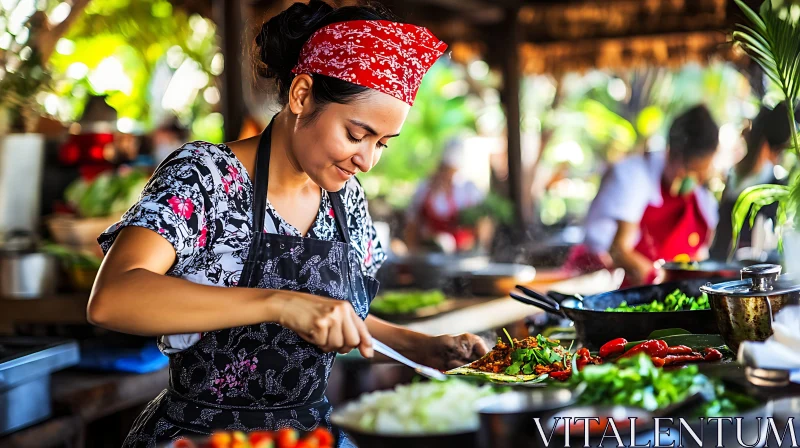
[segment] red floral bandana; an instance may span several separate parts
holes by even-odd
[[[388,94],[412,105],[423,76],[448,47],[425,28],[413,25],[388,21],[374,21],[358,20],[330,24],[316,31],[304,45],[301,51],[298,64],[292,71],[296,74],[319,74],[343,80]]]

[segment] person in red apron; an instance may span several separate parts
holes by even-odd
[[[623,286],[653,283],[658,278],[658,263],[666,261],[690,261],[703,258],[718,218],[717,205],[713,196],[704,186],[712,172],[712,163],[718,144],[719,129],[707,109],[698,105],[677,117],[670,127],[667,151],[634,156],[624,160],[611,168],[604,177],[598,194],[590,207],[585,226],[586,235],[584,244],[573,249],[567,264],[568,269],[583,271],[620,267],[625,269],[626,274]]]
[[[357,349],[367,358],[372,357],[372,335],[409,358],[444,370],[464,364],[487,352],[485,342],[473,335],[431,337],[369,317],[369,306],[379,287],[374,275],[385,257],[367,208],[364,192],[353,174],[367,171],[378,161],[382,148],[400,131],[424,73],[447,47],[425,28],[385,20],[383,13],[368,7],[334,8],[319,0],[307,4],[297,3],[265,24],[257,37],[258,55],[277,84],[285,105],[260,136],[227,144],[190,142],[165,158],[135,205],[98,239],[107,256],[95,282],[88,309],[89,321],[112,330],[141,335],[160,335],[159,346],[169,357],[170,385],[144,409],[126,438],[124,446],[153,448],[166,441],[224,430],[254,431],[293,428],[304,431],[330,426],[331,405],[324,394],[336,354]],[[337,447],[353,447],[344,434],[337,431]]]
[[[483,199],[483,193],[471,182],[457,179],[457,173],[465,157],[462,139],[453,139],[445,147],[442,160],[437,170],[428,182],[422,183],[417,189],[408,212],[408,226],[406,232],[406,239],[411,247],[433,245],[448,251],[467,251],[473,249],[476,243],[476,230],[460,223],[460,214],[464,209],[479,204]]]

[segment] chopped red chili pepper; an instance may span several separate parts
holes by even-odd
[[[569,379],[571,375],[571,370],[567,371],[554,371],[549,373],[549,376],[554,379],[561,381],[565,381]]]
[[[672,355],[691,354],[693,351],[690,347],[683,345],[679,345],[677,346],[669,347],[668,350],[668,355]]]
[[[705,352],[704,360],[709,362],[718,361],[722,359],[722,355],[721,352],[713,348],[707,348],[703,351]]]
[[[699,362],[704,360],[703,354],[695,353],[685,355],[669,355],[665,358],[665,365],[673,365],[684,364],[694,362]]]
[[[655,367],[663,367],[665,364],[665,360],[664,358],[656,357],[651,357],[651,359]]]
[[[620,354],[624,352],[624,348],[628,341],[623,338],[618,338],[608,342],[601,347],[599,351],[599,356],[602,358],[606,358],[612,355],[616,354]]]
[[[668,353],[668,346],[666,342],[662,340],[649,340],[635,346],[623,354],[622,357],[630,357],[639,353],[645,353],[652,357],[665,357]]]

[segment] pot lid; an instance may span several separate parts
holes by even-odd
[[[741,280],[703,285],[700,290],[708,294],[744,297],[772,296],[800,292],[800,282],[796,277],[789,274],[781,274],[781,266],[769,264],[758,264],[741,269]]]

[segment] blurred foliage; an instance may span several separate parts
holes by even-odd
[[[477,112],[469,103],[463,70],[445,60],[440,60],[430,70],[424,78],[400,135],[389,142],[389,147],[384,149],[380,161],[369,173],[359,176],[368,195],[372,197],[385,196],[388,202],[395,207],[405,207],[410,200],[417,183],[431,174],[437,168],[444,145],[449,138],[469,132],[475,132]]]
[[[107,216],[121,215],[136,203],[149,178],[147,173],[139,170],[131,169],[121,169],[116,172],[104,172],[90,181],[80,177],[72,183],[65,189],[65,198],[69,206],[82,218],[109,217]]]
[[[0,130],[8,128],[12,131],[20,132],[31,129],[35,123],[31,120],[38,110],[35,100],[37,93],[48,86],[49,75],[41,60],[40,54],[35,43],[46,18],[41,10],[49,5],[43,1],[38,2],[9,0],[3,2],[0,8],[0,115],[4,115],[0,120]]]
[[[459,214],[459,222],[463,225],[474,228],[480,219],[486,217],[490,218],[497,223],[508,226],[512,225],[514,218],[514,207],[512,202],[508,199],[493,193],[489,193],[483,202],[474,206],[461,210]]]
[[[800,142],[795,115],[795,110],[800,92],[800,4],[778,1],[774,5],[772,0],[765,0],[757,13],[740,0],[735,1],[747,18],[747,24],[739,24],[733,35],[734,40],[743,47],[750,57],[760,65],[768,79],[778,88],[788,104],[786,118],[790,124],[791,136],[790,146],[796,157],[800,155]],[[757,214],[762,207],[778,202],[777,225],[781,226],[788,221],[793,222],[796,230],[800,230],[800,172],[796,164],[789,185],[757,185],[744,190],[738,198],[733,210],[732,218],[733,232],[732,257],[737,246],[740,232],[749,215],[749,222],[752,227]]]
[[[93,0],[83,14],[57,46],[57,52],[50,61],[58,78],[55,94],[60,102],[49,110],[65,121],[79,118],[89,96],[107,94],[107,102],[118,111],[118,117],[135,120],[139,128],[148,129],[157,125],[165,115],[174,114],[185,123],[206,123],[206,126],[192,126],[195,137],[218,142],[222,137],[221,129],[209,128],[218,124],[218,120],[208,118],[213,109],[202,93],[207,88],[214,86],[214,76],[221,72],[221,61],[213,23],[199,16],[189,16],[166,0]],[[179,89],[182,100],[165,106],[165,91],[154,94],[153,88]],[[179,73],[184,77],[177,79]]]

